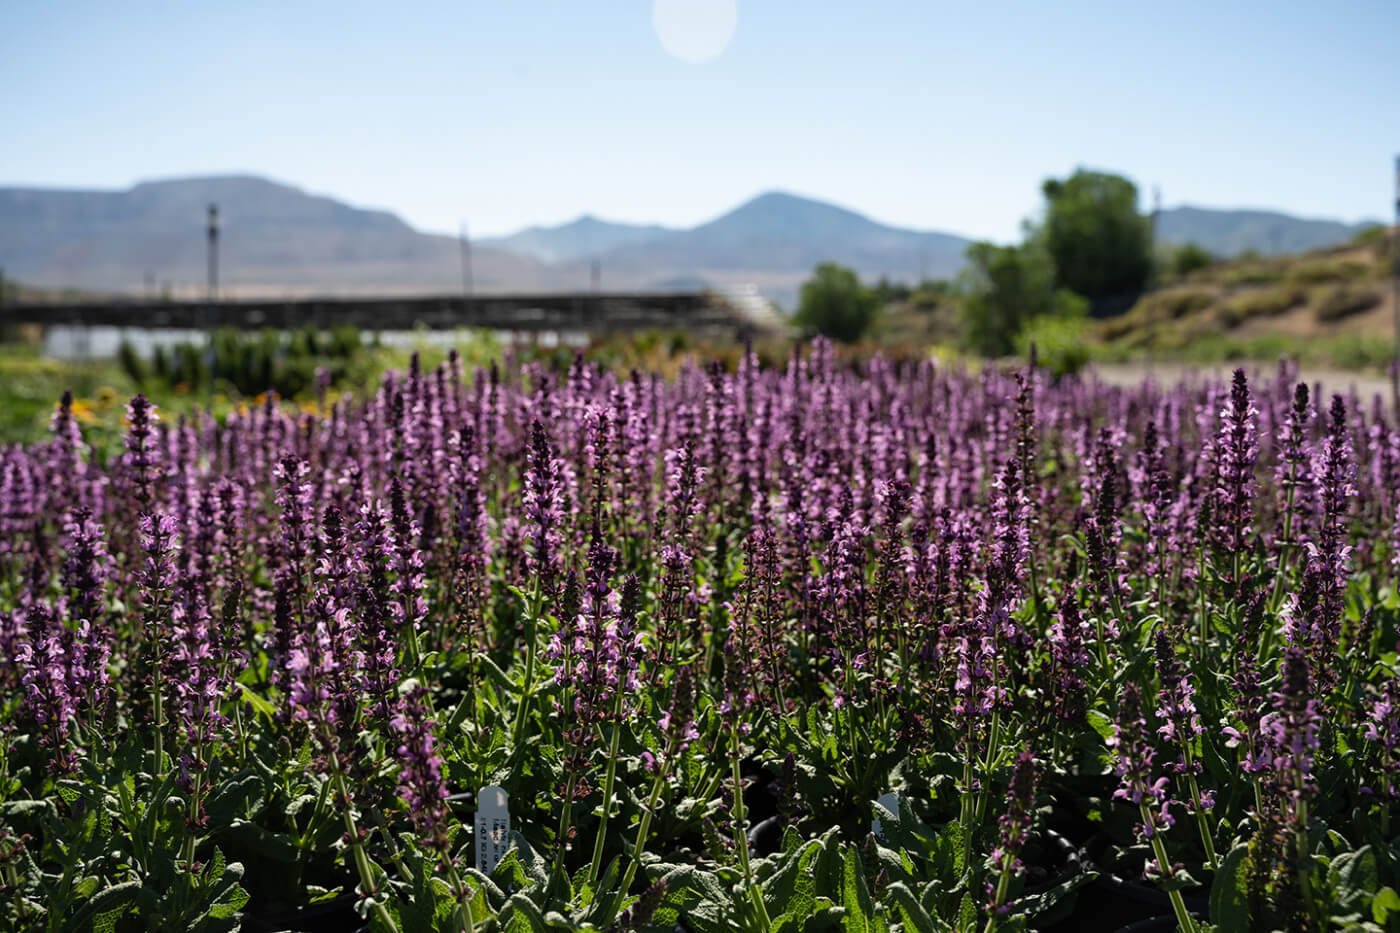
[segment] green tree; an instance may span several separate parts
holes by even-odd
[[[1215,257],[1201,246],[1192,242],[1188,242],[1178,247],[1171,252],[1170,263],[1171,270],[1177,277],[1183,277],[1201,269],[1208,267],[1215,262]]]
[[[805,332],[820,334],[842,342],[850,343],[858,340],[868,331],[880,308],[880,299],[873,291],[863,286],[854,270],[829,262],[818,265],[812,276],[801,288],[798,308],[793,322]]]
[[[1053,312],[1055,291],[1054,267],[1045,251],[1034,243],[1018,246],[1000,246],[987,242],[976,242],[967,249],[967,264],[960,281],[963,297],[961,312],[963,336],[970,349],[987,356],[1003,356],[1015,351],[1017,337],[1027,320]]]
[[[1049,179],[1041,187],[1046,200],[1045,220],[1036,237],[1042,241],[1053,263],[1057,284],[1093,301],[1140,291],[1148,282],[1152,257],[1150,224],[1138,211],[1138,188],[1126,177],[1081,169],[1065,180]]]

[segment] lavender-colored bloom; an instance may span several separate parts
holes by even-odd
[[[1047,697],[1052,713],[1060,723],[1070,724],[1082,722],[1087,706],[1087,689],[1084,677],[1091,659],[1087,644],[1089,632],[1088,624],[1081,615],[1078,603],[1078,588],[1074,587],[1062,597],[1057,618],[1049,629],[1050,668]]]
[[[999,837],[998,846],[992,851],[992,859],[999,863],[1003,857],[1011,857],[1016,868],[1020,867],[1019,855],[1028,836],[1032,821],[1039,774],[1032,752],[1025,748],[1017,756],[1007,794],[1007,811],[998,819]]]
[[[1094,447],[1090,481],[1092,504],[1092,512],[1086,527],[1086,548],[1088,569],[1096,589],[1108,607],[1116,605],[1119,599],[1119,558],[1118,551],[1121,534],[1119,518],[1120,510],[1120,486],[1117,444],[1112,431],[1105,427],[1100,431]]]
[[[154,507],[154,486],[160,461],[159,452],[153,438],[154,429],[158,419],[155,408],[143,394],[138,394],[130,400],[126,411],[128,426],[125,441],[126,453],[124,463],[138,511],[144,511]]]
[[[75,632],[73,665],[74,675],[73,689],[85,695],[89,706],[104,700],[109,678],[108,667],[111,649],[111,635],[106,622],[106,585],[111,573],[112,562],[106,548],[103,531],[87,507],[80,507],[68,515],[64,524],[63,541],[65,556],[62,577],[67,615]]]
[[[174,519],[166,513],[144,514],[139,521],[142,556],[138,577],[140,590],[140,604],[143,610],[143,638],[148,642],[166,640],[169,632],[171,609],[175,596],[176,576],[176,555],[178,550],[177,527]]]
[[[398,681],[398,630],[395,620],[395,605],[390,573],[397,552],[393,544],[393,536],[381,508],[371,503],[365,503],[356,526],[358,543],[356,562],[361,571],[354,585],[354,630],[358,637],[357,655],[362,661],[359,686],[364,695],[364,706],[382,720],[391,715]]]
[[[1247,549],[1252,532],[1256,489],[1255,468],[1258,455],[1257,428],[1257,410],[1252,404],[1248,382],[1243,369],[1235,369],[1229,402],[1220,413],[1219,428],[1212,446],[1215,471],[1213,494],[1211,501],[1213,537],[1221,552],[1227,554],[1237,554]]]
[[[173,604],[170,630],[171,648],[164,658],[166,681],[170,686],[173,703],[171,718],[186,747],[180,757],[181,785],[187,789],[191,786],[194,776],[208,767],[212,741],[226,721],[220,709],[227,686],[221,679],[222,666],[216,641],[212,634],[212,619],[202,591],[184,586],[183,597]]]
[[[1181,747],[1188,747],[1199,738],[1203,730],[1194,702],[1194,690],[1188,673],[1176,656],[1175,644],[1166,631],[1159,629],[1155,637],[1156,665],[1161,686],[1158,698],[1159,706],[1156,712],[1162,722],[1157,731],[1164,739]],[[1188,767],[1184,757],[1171,767],[1179,774],[1187,772]],[[1199,771],[1199,762],[1192,761],[1193,771]]]
[[[278,559],[273,571],[278,607],[274,627],[274,662],[280,667],[288,665],[294,639],[305,623],[304,615],[308,599],[304,578],[314,532],[312,524],[314,494],[308,482],[310,468],[304,459],[289,456],[281,459],[273,473],[277,484],[276,500],[280,511],[281,523]]]
[[[411,819],[420,838],[440,854],[445,854],[449,846],[447,831],[450,815],[447,805],[448,790],[443,775],[443,759],[438,751],[434,728],[435,724],[428,707],[425,691],[420,687],[404,696],[388,725],[399,741],[396,751],[400,769],[398,782],[400,797],[408,807]]]
[[[1141,691],[1137,684],[1130,681],[1124,685],[1119,704],[1119,712],[1113,735],[1108,742],[1116,757],[1115,771],[1121,782],[1113,797],[1144,809],[1150,821],[1138,824],[1138,830],[1145,838],[1174,825],[1175,820],[1170,811],[1169,780],[1163,776],[1156,776],[1155,755],[1143,710]]]
[[[1286,547],[1296,545],[1304,522],[1311,512],[1312,474],[1311,447],[1308,441],[1309,426],[1312,419],[1309,391],[1306,383],[1298,383],[1295,388],[1293,403],[1276,439],[1278,457],[1275,469],[1275,480],[1281,500],[1279,506],[1279,535],[1277,543]]]
[[[1286,648],[1283,661],[1280,687],[1271,696],[1273,710],[1263,717],[1261,724],[1272,785],[1291,802],[1296,813],[1296,802],[1314,791],[1313,776],[1314,760],[1319,748],[1319,737],[1322,721],[1317,702],[1313,696],[1308,657],[1298,645]]]
[[[693,741],[700,737],[694,718],[695,696],[695,682],[693,664],[682,664],[677,669],[671,684],[671,703],[658,721],[658,727],[666,738],[666,747],[676,753],[684,752]]]
[[[1130,474],[1135,496],[1141,510],[1143,527],[1145,568],[1149,574],[1160,580],[1166,577],[1171,553],[1170,543],[1167,539],[1174,493],[1170,476],[1167,469],[1160,433],[1156,421],[1148,421],[1144,430],[1142,444]]]
[[[564,516],[564,480],[562,467],[543,422],[537,418],[531,423],[526,472],[523,487],[523,502],[531,549],[529,553],[530,569],[538,576],[544,593],[554,593],[562,568],[562,527]]]
[[[1400,672],[1395,672],[1387,679],[1382,689],[1369,702],[1364,737],[1375,746],[1374,773],[1377,779],[1365,790],[1387,804],[1400,799]]]
[[[42,744],[51,751],[50,767],[57,772],[71,771],[78,760],[71,746],[71,728],[76,706],[70,685],[69,666],[73,647],[71,633],[63,627],[53,606],[36,601],[23,612],[27,638],[20,644],[15,661],[20,670],[26,710],[40,729]]]
[[[423,556],[417,545],[421,535],[421,527],[411,516],[406,491],[399,477],[391,479],[389,490],[390,520],[393,533],[391,569],[393,573],[392,591],[395,597],[394,610],[396,625],[403,641],[410,641],[422,624],[427,612],[427,604],[423,592],[425,584]]]

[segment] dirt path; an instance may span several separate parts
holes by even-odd
[[[1273,365],[1254,362],[1243,362],[1239,364],[1219,364],[1193,365],[1169,363],[1102,364],[1094,366],[1092,372],[1107,385],[1131,386],[1150,376],[1160,384],[1171,384],[1183,379],[1214,378],[1228,380],[1236,368],[1243,366],[1249,375],[1272,376],[1276,370]],[[1299,376],[1311,385],[1320,382],[1325,393],[1346,392],[1353,389],[1363,401],[1368,403],[1374,395],[1379,394],[1388,401],[1392,392],[1389,378],[1374,372],[1350,372],[1312,367],[1303,367]]]

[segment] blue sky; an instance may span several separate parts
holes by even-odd
[[[933,0],[738,0],[737,28],[723,55],[699,65],[668,55],[653,28],[652,0],[455,0],[451,2],[65,2],[8,4],[0,24],[0,185],[120,187],[148,178],[233,172],[255,172],[362,205],[389,208],[425,230],[454,231],[463,218],[476,236],[593,213],[612,219],[685,225],[703,221],[764,190],[779,188],[831,200],[890,223],[1009,240],[1038,205],[1040,180],[1083,165],[1120,171],[1138,181],[1146,203],[1157,184],[1167,205],[1257,206],[1349,220],[1388,217],[1400,134],[1400,3],[946,3]]]

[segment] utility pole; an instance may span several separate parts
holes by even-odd
[[[459,231],[459,241],[461,261],[461,269],[462,287],[464,299],[471,299],[474,288],[474,281],[470,241],[466,222],[462,220]]]
[[[211,309],[217,299],[218,279],[218,244],[219,236],[218,213],[218,206],[211,203],[208,207],[208,223],[207,227],[208,249],[207,299]]]
[[[600,291],[601,279],[601,261],[596,259],[591,262],[590,281],[592,292],[596,294]]]
[[[1400,154],[1395,159],[1395,224],[1392,231],[1392,247],[1391,252],[1395,332],[1395,345],[1391,368],[1393,412],[1400,419]]]
[[[1158,265],[1161,261],[1158,250],[1158,233],[1161,209],[1161,190],[1159,185],[1153,185],[1153,205],[1150,217],[1149,238],[1149,245],[1151,261],[1151,278],[1154,285],[1160,282],[1160,277],[1157,273]]]
[[[214,325],[214,308],[218,293],[218,252],[219,230],[218,206],[212,203],[208,205],[207,218],[208,272],[205,328],[207,344],[207,361],[208,379],[207,396],[211,409],[215,378],[216,360]]]

